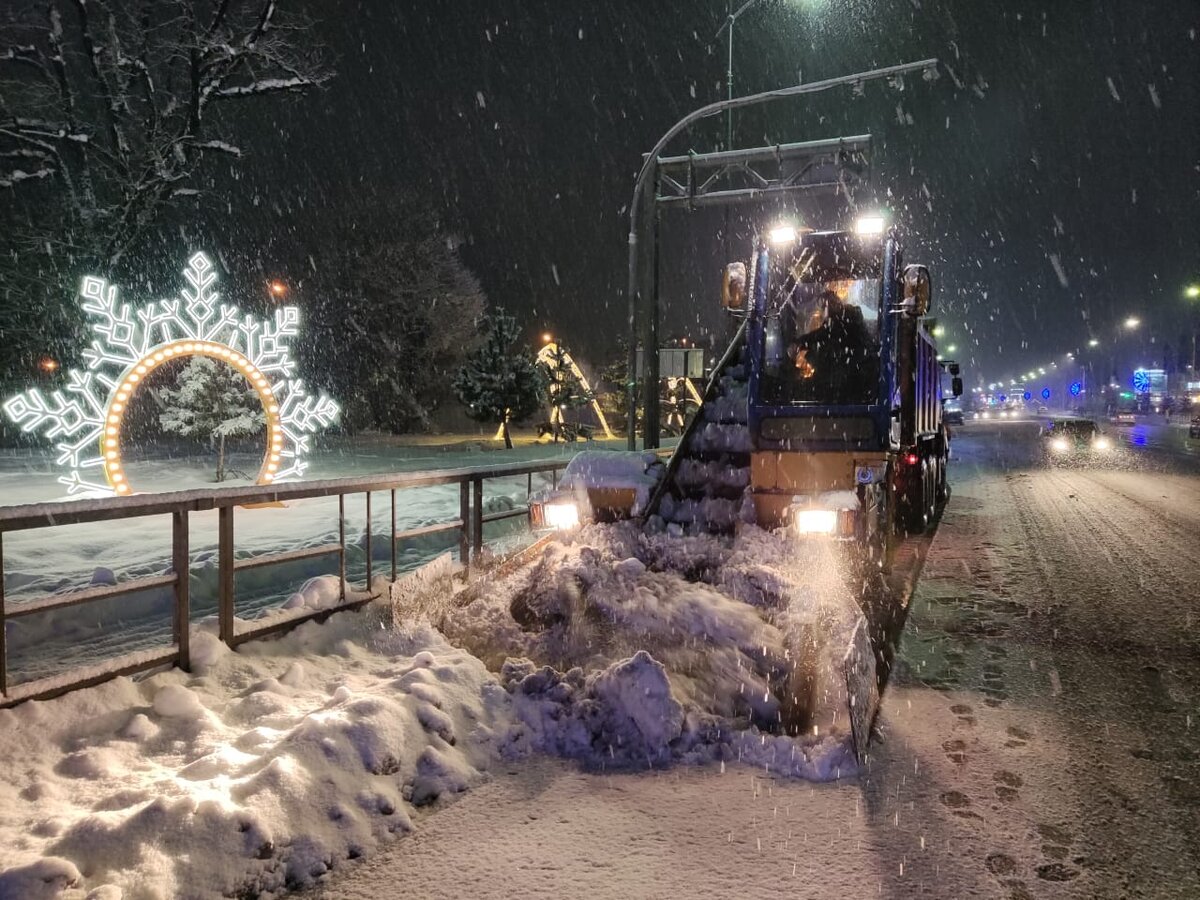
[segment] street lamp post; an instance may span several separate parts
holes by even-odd
[[[726,74],[727,88],[727,101],[733,101],[734,78],[733,73],[734,51],[733,39],[736,22],[747,10],[760,0],[746,0],[737,10],[733,12],[733,2],[730,0],[728,7],[729,12],[725,21],[715,36],[720,37],[723,31],[727,31],[727,70]],[[726,122],[726,150],[733,150],[733,107],[727,109]]]

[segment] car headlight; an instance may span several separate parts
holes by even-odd
[[[824,509],[801,509],[796,511],[796,523],[797,531],[801,534],[832,534],[836,532],[838,521],[838,514],[836,510]]]
[[[1054,450],[1058,452],[1067,452],[1070,448],[1070,443],[1065,439],[1059,438],[1052,441],[1051,445]]]
[[[1093,444],[1094,449],[1099,450],[1107,450],[1111,448],[1111,443],[1108,438],[1100,436],[1094,439]]]
[[[559,501],[545,504],[543,508],[543,520],[546,527],[553,528],[557,530],[568,530],[578,527],[580,523],[580,517],[577,504],[570,501]]]

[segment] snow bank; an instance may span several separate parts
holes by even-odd
[[[516,753],[510,698],[478,660],[452,647],[428,627],[402,634],[381,628],[381,614],[374,612],[337,615],[324,625],[307,624],[281,640],[244,645],[238,653],[205,653],[193,676],[175,670],[138,682],[124,678],[59,699],[0,712],[0,866],[0,900],[61,896],[68,888],[84,893],[107,886],[109,897],[221,897],[274,892],[302,884],[412,828],[412,810],[477,784],[498,754]],[[211,635],[200,629],[193,642],[204,649]]]

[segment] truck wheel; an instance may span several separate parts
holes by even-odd
[[[906,533],[915,534],[923,532],[927,524],[927,515],[928,479],[926,475],[926,466],[921,466],[919,480],[914,484],[911,476],[906,490],[900,500],[897,518],[901,527]]]
[[[931,459],[927,480],[928,488],[926,514],[926,525],[932,525],[936,518],[937,507],[940,488],[939,485],[940,471],[937,459]]]

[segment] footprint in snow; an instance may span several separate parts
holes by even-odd
[[[1037,867],[1036,871],[1038,877],[1044,880],[1054,882],[1063,882],[1073,880],[1080,875],[1080,871],[1062,863],[1054,862],[1056,863],[1048,863]]]
[[[941,745],[948,759],[953,762],[961,765],[967,761],[966,746],[966,742],[961,740],[948,740]]]
[[[1017,789],[1023,786],[1023,779],[1014,773],[1003,770],[994,773],[994,780],[996,784],[995,791],[997,798],[1008,803],[1019,799],[1019,793]]]
[[[1015,873],[1018,868],[1017,862],[1011,857],[1002,853],[993,853],[986,858],[985,864],[989,871],[998,876],[1010,875]]]

